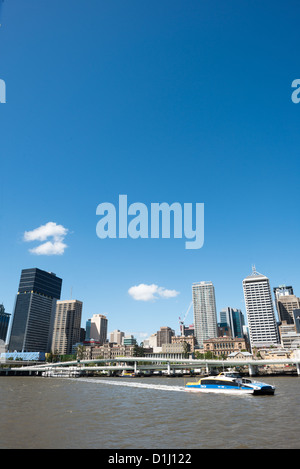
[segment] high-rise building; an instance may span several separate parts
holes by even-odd
[[[100,343],[101,345],[105,343],[107,339],[107,328],[108,322],[107,317],[101,314],[94,314],[91,319],[90,328],[90,340],[95,340],[95,341]]]
[[[293,292],[293,288],[290,286],[286,287],[285,285],[281,285],[278,287],[273,288],[274,293],[275,297],[277,310],[279,319],[281,322],[285,321],[289,324],[294,324],[293,310],[300,308],[300,298],[296,297]]]
[[[50,352],[56,305],[56,301],[60,299],[62,280],[53,273],[44,271],[37,268],[22,269],[18,292],[16,298],[9,344],[9,351],[28,352]]]
[[[161,347],[163,343],[164,344],[171,344],[171,337],[175,335],[175,332],[170,327],[164,326],[165,327],[161,327],[159,331],[157,331],[157,347]]]
[[[218,335],[216,306],[214,286],[212,282],[207,282],[203,281],[198,283],[194,283],[192,286],[194,315],[194,323],[196,343],[196,347],[203,348],[203,341],[212,338],[216,338]]]
[[[3,304],[0,304],[0,340],[4,341],[5,342],[7,334],[9,323],[10,318],[10,314],[6,313]]]
[[[51,349],[53,353],[66,354],[72,354],[72,346],[80,342],[82,306],[82,302],[77,300],[66,300],[64,301],[57,301],[52,340],[52,345]]]
[[[243,314],[241,310],[232,308],[231,307],[227,307],[227,308],[222,309],[220,313],[220,322],[223,324],[227,324],[231,331],[231,336],[234,338],[242,338],[243,336],[243,327],[245,323]]]
[[[122,332],[119,330],[114,330],[114,331],[110,333],[110,341],[111,343],[115,343],[120,345],[122,344],[122,340],[124,337],[124,332]]]
[[[257,272],[254,266],[252,269],[252,274],[243,280],[243,287],[249,330],[251,348],[256,347],[260,347],[278,344],[279,342],[279,335],[275,317],[269,280],[267,277]]]

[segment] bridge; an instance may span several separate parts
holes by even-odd
[[[95,371],[105,371],[109,372],[124,371],[131,371],[136,373],[149,370],[156,371],[165,371],[167,375],[171,375],[177,370],[188,370],[192,371],[205,368],[207,375],[211,368],[229,368],[237,366],[240,367],[248,367],[249,376],[255,376],[259,367],[276,365],[287,366],[296,366],[297,374],[300,377],[300,355],[299,358],[287,359],[275,359],[261,360],[247,359],[243,360],[195,359],[154,358],[142,357],[119,357],[111,359],[96,359],[51,363],[35,364],[11,368],[15,374],[41,374],[46,371],[55,371],[57,372],[69,369],[73,371],[76,370],[83,374]]]

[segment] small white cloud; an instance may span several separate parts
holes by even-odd
[[[53,222],[49,222],[31,231],[25,231],[24,236],[24,241],[45,241],[47,238],[52,237],[57,241],[63,239],[66,235],[68,231],[66,228]]]
[[[180,293],[175,290],[171,290],[160,287],[158,290],[158,294],[163,298],[170,298],[175,297]]]
[[[160,287],[154,284],[150,285],[143,284],[139,284],[139,285],[129,288],[128,293],[134,300],[139,301],[153,301],[159,298],[168,298],[175,297],[180,293],[175,290],[170,290],[163,288],[165,287]]]
[[[32,253],[38,255],[62,255],[67,246],[67,245],[59,241],[51,242],[49,241],[29,250]]]
[[[57,224],[53,222],[49,222],[31,231],[25,231],[24,236],[24,241],[28,242],[37,241],[45,241],[47,242],[43,243],[36,247],[28,250],[33,254],[40,255],[62,255],[67,246],[63,241],[68,232],[68,229],[61,225],[57,225]],[[48,238],[53,238],[52,241],[46,241]]]

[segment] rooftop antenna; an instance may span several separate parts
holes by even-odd
[[[262,276],[262,273],[261,275],[258,271],[257,273],[256,266],[254,265],[252,265],[252,272],[251,276]]]
[[[72,286],[71,288],[71,301],[72,299]]]

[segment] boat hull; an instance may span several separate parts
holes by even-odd
[[[227,388],[216,388],[198,387],[194,386],[196,387],[185,387],[185,391],[189,392],[193,392],[212,393],[231,394],[236,395],[246,394],[255,395],[274,395],[275,391],[274,389],[251,389]]]
[[[186,386],[185,391],[189,392],[200,393],[198,392],[205,393],[232,394],[236,395],[247,394],[253,394],[253,390],[245,390],[229,388],[228,389],[214,388],[210,388],[210,389],[202,387],[187,387]]]
[[[274,395],[275,391],[275,389],[268,389],[270,388],[266,389],[254,390],[253,394],[256,395]]]

